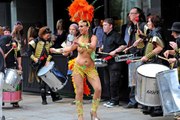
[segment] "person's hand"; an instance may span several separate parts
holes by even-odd
[[[38,58],[34,58],[34,62],[37,63],[38,63]]]
[[[142,62],[144,62],[148,61],[148,58],[145,56],[144,55],[141,59]]]
[[[173,63],[174,63],[176,62],[176,58],[169,58],[168,61],[170,64]]]
[[[174,50],[177,49],[177,43],[175,42],[171,42],[173,41],[169,42],[169,44]]]
[[[116,51],[114,51],[116,50],[112,51],[108,54],[111,56],[116,56]]]
[[[163,53],[166,58],[168,58],[169,54],[169,50],[167,50]]]
[[[138,36],[139,35],[143,35],[143,33],[139,28],[137,31]]]
[[[46,61],[45,66],[48,66],[50,62],[48,61]]]
[[[129,48],[126,48],[122,51],[126,54],[128,52]]]

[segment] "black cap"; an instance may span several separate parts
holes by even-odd
[[[168,30],[178,32],[180,32],[180,22],[174,22],[170,30],[169,28]]]

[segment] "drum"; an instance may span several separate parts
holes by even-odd
[[[133,59],[134,57],[134,55],[132,54],[127,54],[123,55],[119,55],[115,56],[114,60],[115,58],[115,62],[119,62],[126,61],[130,59]]]
[[[128,76],[129,84],[128,82],[129,87],[136,86],[137,76],[137,68],[143,63],[140,61],[135,61],[137,62],[132,62],[129,64],[128,65]]]
[[[163,113],[164,116],[175,115],[180,114],[180,89],[178,88],[179,86],[178,73],[177,69],[171,69],[173,70],[168,70],[160,72],[156,74],[158,87],[159,88],[161,103],[162,103]]]
[[[138,78],[136,84],[136,88],[135,99],[141,104],[148,106],[159,106],[161,105],[161,101],[160,100],[158,86],[157,88],[156,75],[157,73],[162,71],[169,70],[169,68],[163,65],[157,64],[146,64],[139,66],[137,69],[137,76]]]
[[[14,69],[9,68],[5,70],[5,76],[4,80],[5,82],[3,86],[3,89],[7,91],[15,91],[16,89],[16,87],[19,83],[21,79],[20,73],[19,75],[18,72],[16,69]]]
[[[107,61],[103,59],[99,58],[97,59],[95,59],[95,66],[98,67],[106,67],[107,65]]]
[[[62,75],[58,70],[54,68],[54,62],[52,62],[54,61],[50,62],[48,66],[45,66],[40,69],[37,74],[52,90],[52,91],[57,92],[57,91],[62,89],[66,84],[67,82],[67,78]]]

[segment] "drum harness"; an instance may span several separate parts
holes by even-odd
[[[45,47],[46,43],[46,41],[43,46],[43,48],[40,56],[37,63],[33,62],[32,65],[32,66],[34,69],[39,68],[39,67],[41,64],[42,60],[43,60],[48,57],[45,55],[46,51]],[[38,38],[35,40],[36,45],[35,49],[36,51],[37,45],[37,44],[39,40],[37,40]]]

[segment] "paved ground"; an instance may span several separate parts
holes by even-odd
[[[73,100],[72,98],[64,98],[60,101],[55,103],[51,101],[51,99],[49,95],[48,98],[48,105],[41,105],[41,100],[39,95],[31,93],[23,93],[23,99],[20,103],[21,108],[12,108],[10,104],[8,103],[7,102],[3,108],[3,114],[5,115],[6,119],[7,120],[77,120],[76,112],[75,109],[75,105],[71,104]],[[121,106],[119,106],[112,108],[106,108],[103,106],[103,102],[101,102],[99,109],[98,114],[101,119],[102,120],[173,120],[172,117],[151,117],[148,115],[143,115],[140,111],[142,110],[138,109],[125,109]],[[85,120],[90,120],[90,116],[89,112],[91,107],[90,100],[86,100],[84,106],[84,110]]]

